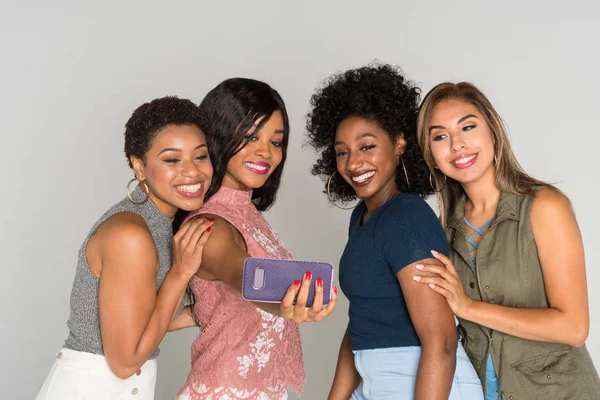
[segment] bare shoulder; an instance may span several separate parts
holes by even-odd
[[[198,218],[208,218],[214,220],[211,230],[211,235],[205,248],[212,252],[216,250],[219,251],[225,251],[230,245],[236,245],[245,248],[245,242],[242,235],[235,226],[234,226],[228,221],[220,216],[208,213],[206,214],[200,214],[196,215],[186,223],[188,223]]]
[[[532,207],[558,207],[565,206],[570,209],[572,204],[565,194],[554,188],[549,187],[540,189],[536,194],[533,201]]]
[[[128,250],[134,252],[144,252],[141,254],[147,254],[149,249],[151,254],[155,254],[155,248],[151,233],[143,218],[138,214],[131,212],[119,212],[106,220],[97,230],[95,234],[102,244],[103,253],[112,250]]]
[[[537,192],[532,203],[531,212],[532,223],[535,225],[547,225],[565,218],[574,218],[572,206],[570,201],[564,194],[557,190],[552,188],[543,188]]]
[[[240,270],[243,266],[243,262],[247,257],[247,250],[245,241],[241,233],[229,222],[225,219],[219,216],[211,214],[204,214],[200,216],[203,217],[214,219],[210,236],[204,246],[201,267],[195,275],[203,279],[224,281],[230,284],[235,281],[234,277],[234,273]]]

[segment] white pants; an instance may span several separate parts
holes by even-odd
[[[217,394],[210,396],[207,400],[233,400],[229,395],[225,394],[219,395],[218,392],[219,390],[217,388]],[[191,400],[189,390],[187,387],[183,392],[183,393],[178,396],[176,400]],[[259,400],[275,400],[275,398],[264,392],[262,392],[254,399]],[[250,396],[243,391],[239,391],[234,389],[231,391],[235,392],[236,398],[245,398]],[[277,400],[287,400],[288,398],[287,393],[284,393],[282,397],[278,397]]]
[[[135,374],[131,377],[123,380],[114,375],[108,367],[105,357],[85,352],[81,352],[63,348],[57,355],[55,362],[35,400],[153,400],[156,382],[157,360],[149,360],[142,366],[140,375]]]

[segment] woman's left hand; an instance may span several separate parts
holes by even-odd
[[[466,293],[459,276],[451,260],[442,254],[435,251],[431,251],[434,257],[443,263],[443,266],[428,264],[420,264],[416,265],[417,270],[416,275],[412,278],[419,283],[428,284],[430,288],[445,297],[454,314],[458,317],[465,318],[473,301]],[[418,273],[421,271],[436,274],[434,275]]]

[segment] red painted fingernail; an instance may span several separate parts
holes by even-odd
[[[311,280],[312,278],[312,273],[310,272],[306,272],[305,277],[306,280]]]
[[[300,286],[300,282],[301,281],[298,280],[294,281],[293,285],[294,283],[294,287],[295,285],[296,287]]]
[[[208,227],[206,231],[209,232],[211,231],[211,227]]]
[[[336,295],[337,295],[338,292],[337,287],[334,287],[333,290]]]
[[[211,222],[214,222],[215,220],[215,218],[210,217],[206,217],[207,220]]]
[[[318,278],[316,281],[316,285],[319,287],[323,287],[323,282],[321,278]]]

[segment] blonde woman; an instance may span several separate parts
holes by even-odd
[[[431,184],[438,193],[441,217],[450,245],[450,258],[433,253],[445,266],[416,265],[414,279],[444,296],[459,320],[463,345],[484,386],[487,399],[600,399],[600,380],[584,343],[589,331],[589,315],[584,254],[581,235],[569,199],[555,187],[531,177],[522,170],[511,149],[502,120],[484,94],[471,83],[456,83],[441,83],[428,93],[421,106],[418,121],[418,139],[431,172]]]

